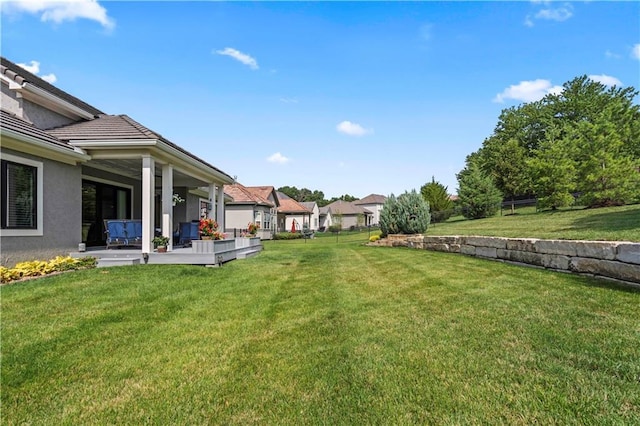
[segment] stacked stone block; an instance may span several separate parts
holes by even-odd
[[[474,236],[434,236],[412,235],[389,235],[387,239],[381,240],[376,245],[398,246],[435,251],[454,253],[518,263],[552,269],[594,275],[640,284],[640,243],[626,242],[591,241],[524,239]]]

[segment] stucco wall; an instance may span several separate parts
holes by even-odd
[[[253,222],[254,218],[254,205],[231,205],[227,204],[225,207],[225,227],[227,230],[240,229],[246,229],[249,222]]]
[[[18,117],[22,117],[22,99],[18,99],[16,96],[15,91],[9,89],[8,85],[4,84],[0,84],[1,88],[0,105],[2,105],[2,109]]]
[[[32,123],[37,127],[41,129],[50,129],[74,123],[75,121],[39,105],[24,99],[22,105],[24,118]]]
[[[81,167],[69,165],[30,155],[3,149],[4,152],[43,163],[43,236],[2,236],[0,241],[2,266],[14,266],[17,262],[29,260],[47,260],[58,255],[66,255],[73,250],[77,250],[78,245],[81,241],[82,219]]]
[[[583,241],[561,240],[522,239],[470,236],[427,236],[389,235],[387,239],[378,241],[378,245],[397,246],[404,246],[412,248],[463,254],[479,257],[524,264],[551,269],[600,276],[640,285],[640,243],[626,242]]]

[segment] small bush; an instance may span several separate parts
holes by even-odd
[[[95,257],[85,257],[77,259],[69,257],[59,256],[48,261],[41,261],[37,260],[18,263],[14,268],[0,267],[0,283],[6,283],[28,277],[42,276],[56,272],[73,270],[94,268],[98,262]]]
[[[284,233],[276,233],[273,237],[274,240],[289,240],[300,239],[304,236],[300,233],[282,232]]]
[[[370,243],[371,242],[375,242],[379,240],[380,240],[380,236],[378,235],[374,235],[369,238]]]
[[[341,225],[332,225],[328,227],[329,232],[336,233],[340,232],[342,229]]]
[[[430,222],[429,204],[414,189],[410,192],[406,192],[397,198],[392,194],[387,198],[380,213],[380,225],[383,237],[392,234],[418,234],[426,231]]]

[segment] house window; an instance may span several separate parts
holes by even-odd
[[[1,228],[5,236],[34,235],[41,235],[42,209],[42,163],[4,154],[1,163],[1,195],[2,199]]]
[[[267,213],[264,213],[264,223],[262,229],[264,229],[269,230],[271,226],[271,214]]]

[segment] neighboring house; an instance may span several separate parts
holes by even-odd
[[[246,187],[238,183],[233,184],[224,186],[224,192],[234,199],[226,204],[226,228],[227,232],[233,232],[237,234],[240,231],[246,230],[250,222],[256,223],[259,227],[258,235],[262,239],[272,239],[279,202],[274,186]]]
[[[327,231],[329,227],[333,224],[330,209],[326,206],[319,208],[319,230],[322,231]]]
[[[75,251],[81,241],[87,245],[105,246],[104,219],[140,219],[142,224],[142,253],[154,251],[151,241],[158,229],[163,235],[171,237],[179,221],[198,219],[201,213],[214,218],[224,226],[224,185],[233,183],[232,177],[125,115],[109,115],[46,82],[6,59],[1,57],[0,77],[1,91],[0,156],[1,160],[2,208],[0,235],[3,265],[10,266],[22,260],[45,259]],[[186,201],[173,207],[173,194],[179,194]]]
[[[372,214],[370,221],[367,225],[378,226],[380,219],[380,212],[382,209],[387,197],[381,195],[375,194],[371,194],[353,203],[371,212]]]
[[[368,226],[374,213],[352,202],[347,202],[342,200],[338,200],[326,206],[326,208],[331,215],[331,224],[325,226],[339,226],[343,229],[349,229],[359,227]]]
[[[319,208],[316,202],[300,202],[301,205],[311,212],[311,215],[309,221],[309,229],[316,231],[319,229]]]
[[[279,200],[280,205],[277,210],[278,216],[277,226],[278,232],[293,231],[301,231],[305,226],[310,226],[310,222],[312,217],[313,212],[308,209],[300,203],[281,192],[277,192],[277,196]]]

